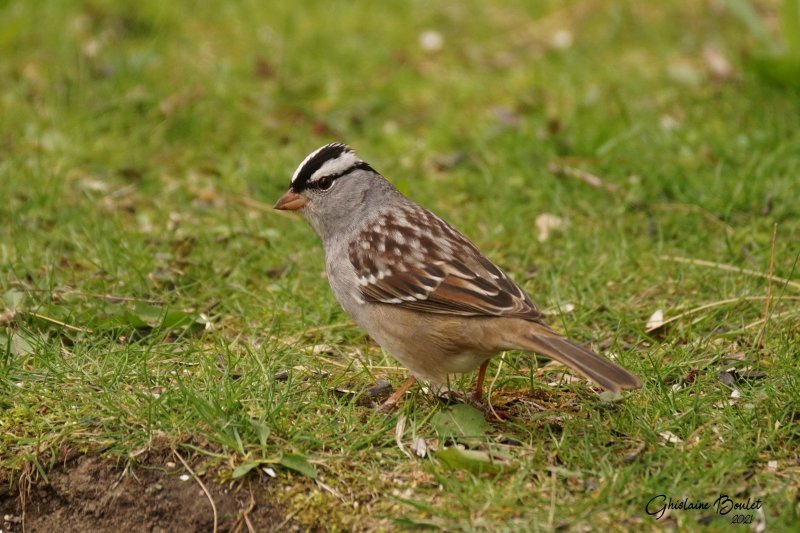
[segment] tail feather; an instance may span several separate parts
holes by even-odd
[[[580,347],[548,330],[542,333],[529,333],[524,336],[525,348],[552,358],[566,365],[606,389],[617,393],[624,389],[636,389],[641,387],[641,380],[632,373],[587,349]]]

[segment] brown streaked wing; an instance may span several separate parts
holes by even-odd
[[[408,206],[395,212],[384,214],[368,223],[349,247],[349,258],[359,277],[360,289],[365,301],[397,305],[404,308],[434,313],[468,316],[512,316],[540,322],[542,316],[522,289],[486,257],[467,239],[437,216],[419,207]],[[430,232],[422,236],[416,228],[426,227]]]

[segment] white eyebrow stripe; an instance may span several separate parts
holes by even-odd
[[[294,173],[290,182],[294,183],[300,172],[310,160],[314,158],[317,154],[329,145],[326,145],[319,148],[308,155],[297,168]]]
[[[339,157],[326,161],[317,171],[313,173],[309,179],[309,183],[313,182],[324,176],[331,175],[339,175],[362,162],[353,152],[343,152]]]

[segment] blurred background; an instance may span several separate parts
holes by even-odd
[[[564,246],[565,261],[576,254],[612,254],[644,234],[662,250],[756,262],[748,250],[769,243],[772,221],[797,220],[799,102],[792,68],[793,14],[779,3],[729,0],[644,2],[617,0],[431,3],[427,2],[305,2],[301,7],[279,2],[95,2],[2,2],[0,115],[2,192],[4,218],[2,261],[13,280],[45,266],[66,283],[86,270],[127,271],[111,281],[137,294],[149,293],[160,274],[170,279],[167,255],[190,247],[162,242],[170,234],[176,241],[227,242],[227,250],[269,269],[280,260],[249,252],[256,242],[229,242],[231,234],[245,232],[274,244],[273,229],[305,243],[315,242],[303,225],[262,213],[287,186],[293,169],[309,151],[332,140],[348,143],[407,194],[449,218],[516,271],[548,255],[548,244],[537,241],[536,215],[554,214],[538,226],[567,223],[585,238]],[[750,228],[737,241],[730,230],[741,222]],[[220,257],[213,259],[219,272],[233,269]],[[587,187],[585,174],[600,179],[601,185]],[[762,68],[774,55],[779,66]],[[508,242],[518,249],[504,258]]]

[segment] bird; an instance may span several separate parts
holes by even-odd
[[[528,351],[560,362],[605,389],[616,393],[641,387],[640,379],[624,368],[558,334],[545,323],[544,316],[525,291],[476,247],[469,239],[437,215],[408,198],[344,143],[329,143],[308,154],[293,173],[289,188],[274,205],[275,210],[300,211],[323,243],[326,271],[331,290],[346,313],[384,349],[409,371],[408,378],[380,407],[390,412],[418,379],[434,387],[445,387],[450,375],[479,370],[471,399],[481,403],[486,371],[490,358],[508,350]]]

